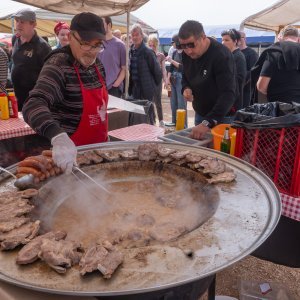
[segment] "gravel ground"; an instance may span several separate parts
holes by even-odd
[[[247,257],[217,274],[216,287],[216,295],[224,295],[239,298],[238,284],[240,280],[268,282],[280,283],[288,289],[289,289],[295,300],[300,299],[300,269],[286,267],[256,258],[252,256],[247,256]],[[163,106],[164,120],[166,122],[171,122],[171,117],[170,100],[167,96],[166,90],[163,90],[162,102]],[[194,124],[194,112],[190,103],[188,103],[188,123],[191,128]],[[207,299],[207,295],[204,295],[201,300]]]

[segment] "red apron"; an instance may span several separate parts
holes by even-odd
[[[83,110],[80,122],[77,129],[70,137],[76,146],[91,144],[95,143],[106,142],[108,135],[108,118],[107,113],[108,93],[106,88],[105,83],[98,69],[95,64],[95,69],[99,79],[102,85],[102,88],[88,89],[84,88],[83,84],[80,78],[78,68],[74,64],[74,68],[77,74],[80,84],[83,102]]]

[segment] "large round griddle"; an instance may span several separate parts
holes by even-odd
[[[74,267],[64,275],[59,275],[41,262],[25,266],[19,266],[15,264],[16,251],[0,252],[0,279],[23,287],[52,293],[91,296],[114,296],[148,292],[180,285],[207,277],[233,264],[252,252],[265,241],[277,224],[281,211],[280,196],[274,185],[268,177],[254,167],[238,159],[207,148],[201,148],[177,144],[163,143],[167,148],[186,149],[223,160],[229,166],[234,170],[237,175],[236,182],[229,184],[220,184],[216,185],[220,200],[218,208],[214,215],[200,227],[174,241],[164,244],[158,244],[146,247],[129,249],[125,253],[125,261],[110,280],[103,279],[97,272],[83,278],[79,275],[78,268]],[[95,149],[135,149],[142,142],[116,142],[82,147],[80,151]],[[13,188],[13,181],[6,177],[1,180],[0,192]],[[190,258],[184,253],[189,249],[194,251],[194,257]],[[145,259],[135,259],[142,255]],[[50,180],[45,186],[52,184]],[[9,169],[14,170],[14,166]]]

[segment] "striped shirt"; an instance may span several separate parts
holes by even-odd
[[[79,64],[72,55],[70,47],[67,46],[62,48],[55,50],[47,57],[37,82],[34,88],[30,93],[28,98],[25,103],[22,111],[25,120],[37,133],[50,139],[62,132],[67,132],[68,135],[72,135],[76,130],[79,124],[83,110],[83,103],[81,90],[79,81],[74,65],[78,67],[79,72],[84,88],[91,89],[102,87],[95,69],[95,64],[104,78],[105,78],[104,68],[97,58],[96,63],[86,68]]]
[[[6,87],[8,74],[8,58],[4,50],[0,47],[0,82],[3,87]]]

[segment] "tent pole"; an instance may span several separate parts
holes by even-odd
[[[125,99],[129,98],[128,97],[129,78],[129,34],[130,16],[130,12],[128,9],[127,14],[127,33],[126,44],[126,67],[125,84]]]
[[[11,22],[12,34],[14,34],[14,17],[11,17]]]

